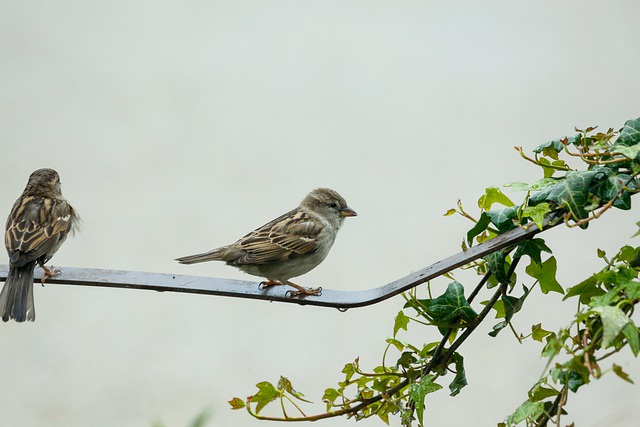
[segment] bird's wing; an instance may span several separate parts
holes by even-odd
[[[318,237],[324,226],[304,212],[296,209],[281,216],[245,236],[232,246],[238,245],[241,253],[232,263],[237,265],[244,264],[262,264],[281,261],[310,254],[317,250]]]
[[[75,213],[69,204],[64,200],[35,197],[25,197],[18,200],[14,206],[7,221],[5,236],[5,244],[9,253],[11,263],[20,266],[44,256],[50,258],[71,229],[76,219]]]

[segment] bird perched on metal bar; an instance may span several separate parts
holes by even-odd
[[[314,190],[305,197],[298,207],[251,232],[232,244],[214,249],[205,253],[182,257],[176,260],[183,264],[190,264],[208,261],[223,261],[249,274],[268,279],[259,284],[264,287],[285,284],[297,289],[286,293],[291,296],[321,295],[321,288],[306,288],[290,282],[291,278],[297,277],[310,271],[320,264],[328,254],[345,217],[357,216],[356,212],[347,206],[346,200],[335,191],[327,188],[319,188]]]
[[[45,265],[58,250],[70,232],[74,232],[79,223],[79,217],[75,211],[61,193],[61,185],[58,173],[52,169],[39,169],[32,173],[22,194],[15,203],[7,219],[5,237],[5,243],[9,256],[10,271],[0,294],[0,315],[5,322],[11,319],[21,322],[35,320],[34,298],[33,293],[34,270],[37,263],[45,272],[41,282],[59,273],[52,267],[48,269]]]

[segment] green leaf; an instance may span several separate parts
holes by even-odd
[[[484,211],[488,211],[494,203],[498,203],[508,207],[514,206],[514,204],[499,188],[495,187],[490,187],[485,189],[485,193],[478,201],[478,207]]]
[[[548,187],[557,183],[559,179],[555,178],[544,178],[542,179],[530,184],[521,182],[513,182],[505,184],[504,186],[510,188],[514,191],[538,191]]]
[[[637,357],[640,350],[640,337],[638,329],[631,319],[628,324],[624,327],[622,331],[633,354]]]
[[[484,258],[487,262],[487,265],[493,276],[499,283],[507,285],[511,284],[512,280],[507,274],[508,272],[508,265],[507,265],[505,252],[504,250],[500,250],[485,256]]]
[[[280,392],[284,391],[288,393],[299,400],[309,403],[313,403],[311,401],[304,399],[304,394],[295,390],[292,385],[291,381],[287,378],[281,375],[277,388]]]
[[[622,379],[627,382],[634,384],[634,383],[626,372],[624,372],[621,366],[614,364],[613,363],[612,369],[615,374]]]
[[[620,144],[616,144],[611,151],[612,154],[620,154],[631,160],[637,159],[636,158],[640,152],[640,144],[631,145],[629,146]]]
[[[542,402],[532,402],[527,400],[517,408],[515,412],[506,419],[507,425],[512,425],[517,424],[521,422],[526,419],[534,420],[541,416],[544,412],[544,406]]]
[[[592,187],[591,192],[598,197],[605,203],[609,202],[614,199],[614,207],[624,210],[629,210],[631,206],[630,192],[624,191],[627,186],[633,187],[633,182],[628,174],[609,175],[606,179],[601,180]]]
[[[465,373],[464,366],[464,360],[463,356],[456,352],[455,352],[453,356],[453,361],[455,364],[455,370],[456,374],[453,380],[449,385],[450,392],[450,396],[455,396],[468,384]]]
[[[414,402],[416,415],[420,424],[423,425],[424,402],[425,396],[442,388],[443,387],[433,381],[436,376],[434,375],[426,375],[421,379],[419,383],[411,383],[409,389],[409,398]]]
[[[551,187],[552,189],[547,197],[548,201],[555,203],[559,207],[567,209],[570,212],[573,219],[577,221],[586,218],[588,215],[585,209],[591,181],[597,172],[591,171],[575,171],[567,173],[564,181],[560,181],[556,186]]]
[[[606,348],[612,345],[617,337],[623,329],[630,321],[626,314],[622,310],[616,306],[605,306],[594,307],[591,311],[599,314],[603,324],[602,348]]]
[[[530,218],[541,231],[543,229],[545,217],[549,214],[552,210],[549,203],[543,202],[533,206],[528,206],[523,209],[522,214],[522,218]]]
[[[250,397],[250,402],[257,404],[255,412],[258,413],[268,404],[276,399],[280,394],[272,384],[268,382],[264,381],[255,385],[260,390],[256,394]]]
[[[531,401],[535,402],[543,400],[548,398],[557,396],[559,393],[557,390],[550,388],[545,387],[540,385],[533,388],[529,393],[529,397]]]
[[[553,332],[542,329],[540,322],[539,324],[533,325],[532,328],[532,339],[537,341],[542,342],[543,338],[551,334]]]
[[[578,388],[587,383],[588,383],[588,377],[589,373],[583,365],[577,366],[575,361],[571,360],[561,367],[552,369],[551,372],[551,377],[562,385],[566,384],[567,386],[572,392],[576,392]],[[580,371],[568,367],[565,365],[572,365],[579,369]],[[586,375],[587,376],[582,375],[581,372]]]
[[[348,382],[356,372],[356,364],[354,363],[346,363],[344,367],[341,372],[345,374],[345,378]]]
[[[630,146],[640,143],[640,118],[626,121],[622,130],[616,143],[622,144]]]
[[[244,401],[241,399],[237,397],[235,397],[229,401],[228,402],[233,410],[241,409],[245,407],[246,406]]]
[[[474,227],[467,232],[467,244],[472,247],[474,238],[485,230],[491,222],[489,217],[484,211],[480,217],[478,221],[474,226]]]
[[[532,261],[525,269],[526,273],[538,281],[540,284],[541,291],[545,294],[553,291],[554,292],[565,293],[562,287],[555,278],[557,269],[556,259],[552,256],[540,265]]]
[[[526,255],[530,257],[532,261],[539,265],[542,264],[541,255],[543,251],[548,253],[552,252],[545,243],[544,239],[536,238],[528,239],[520,242],[513,256],[514,259],[518,258],[524,255]]]
[[[541,144],[532,151],[536,153],[541,153],[547,151],[549,154],[548,150],[552,150],[556,153],[560,152],[564,149],[564,145],[560,139],[557,139]],[[555,157],[552,156],[550,157],[557,158],[557,154]],[[544,155],[550,155],[546,154]]]
[[[327,388],[324,393],[322,399],[322,400],[328,404],[332,404],[335,400],[341,396],[341,393],[337,390],[333,388]],[[327,405],[327,411],[330,407],[330,405]]]
[[[600,282],[593,276],[586,279],[577,285],[572,287],[568,288],[567,292],[563,299],[564,300],[574,296],[579,296],[581,304],[588,304],[592,297],[604,294],[606,292],[600,288]]]
[[[523,296],[519,298],[507,295],[502,295],[501,298],[502,299],[505,311],[505,320],[495,325],[489,335],[495,337],[502,329],[508,325],[514,314],[520,311],[524,302],[530,291],[526,286],[523,286],[524,290]]]
[[[444,294],[432,300],[427,303],[426,311],[432,316],[434,320],[440,323],[455,323],[460,319],[470,322],[474,321],[477,316],[477,314],[471,307],[464,296],[464,287],[458,282],[451,282],[448,286]]]
[[[496,226],[501,233],[508,231],[516,227],[514,221],[517,217],[520,206],[513,206],[506,208],[497,210],[487,211],[486,214],[489,218],[492,224]]]
[[[394,325],[393,336],[395,337],[398,331],[401,329],[406,331],[410,318],[406,316],[402,310],[400,311],[399,311],[395,319]]]

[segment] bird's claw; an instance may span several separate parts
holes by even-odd
[[[44,270],[44,274],[41,280],[41,285],[44,286],[46,279],[50,277],[54,277],[62,272],[61,271],[61,270],[56,269],[53,265],[49,267],[44,266],[46,265],[41,265],[41,268]]]
[[[322,287],[317,287],[319,288],[305,288],[298,290],[289,290],[285,292],[285,297],[293,298],[295,297],[299,297],[303,298],[307,296],[320,296],[322,293]]]

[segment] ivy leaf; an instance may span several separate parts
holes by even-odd
[[[483,212],[480,217],[478,221],[474,226],[474,227],[467,232],[467,242],[469,246],[473,246],[473,239],[485,230],[491,222],[489,216],[487,216],[486,212]]]
[[[629,324],[630,320],[622,310],[616,306],[610,306],[605,306],[594,307],[591,311],[598,313],[603,323],[603,328],[602,347],[606,348],[612,345],[617,337],[626,325]]]
[[[545,330],[542,328],[540,322],[539,324],[533,325],[532,328],[532,339],[537,341],[542,342],[543,338],[551,334],[553,332]]]
[[[605,203],[615,199],[613,206],[623,210],[629,210],[631,207],[631,199],[628,191],[624,191],[625,187],[633,188],[633,182],[628,174],[620,174],[610,176],[594,185],[591,191]]]
[[[244,401],[241,399],[237,397],[235,397],[229,401],[228,402],[233,410],[236,410],[244,408],[246,406]]]
[[[549,203],[543,202],[533,206],[528,206],[523,209],[522,214],[522,218],[530,218],[541,231],[543,229],[545,217],[549,214],[552,210]]]
[[[276,399],[280,394],[272,384],[268,382],[264,381],[255,385],[260,390],[254,395],[249,397],[248,400],[253,403],[257,404],[255,412],[258,413],[268,404]]]
[[[554,379],[562,384],[566,384],[569,389],[573,392],[577,391],[579,387],[587,383],[588,383],[588,370],[586,373],[586,378],[579,372],[577,370],[564,367],[560,368],[555,368],[551,370],[551,375]],[[567,363],[571,364],[571,361]],[[583,366],[583,370],[585,369]]]
[[[505,313],[505,320],[502,321],[494,326],[492,331],[488,334],[494,338],[500,331],[506,327],[512,318],[514,314],[520,311],[524,302],[530,291],[526,286],[523,286],[524,290],[523,296],[519,298],[507,295],[502,295],[501,299],[503,302]]]
[[[400,329],[407,330],[407,326],[409,322],[410,318],[406,316],[402,310],[400,311],[399,311],[395,319],[393,336],[395,337],[397,333]]]
[[[559,393],[557,390],[539,385],[532,389],[529,393],[529,397],[531,401],[535,402],[543,400],[550,397],[556,397]]]
[[[504,209],[488,211],[486,214],[489,218],[491,222],[496,226],[501,233],[508,231],[516,227],[516,226],[513,220],[517,217],[519,206],[512,206]]]
[[[622,379],[627,382],[634,384],[634,383],[626,372],[624,372],[621,366],[614,364],[613,363],[612,369],[615,374]]]
[[[589,191],[591,181],[597,172],[591,171],[574,171],[568,173],[563,181],[559,182],[555,187],[554,185],[547,197],[549,201],[554,203],[559,207],[568,209],[574,220],[578,221],[587,217],[588,215],[584,207],[587,203],[587,198]]]
[[[419,383],[412,383],[409,388],[409,399],[415,403],[415,410],[419,423],[423,426],[424,400],[426,395],[442,388],[443,387],[433,381],[436,375],[426,375],[421,379]]]
[[[456,352],[453,355],[453,361],[455,364],[455,370],[456,374],[449,386],[450,392],[451,390],[450,396],[455,396],[468,384],[465,373],[464,366],[463,364],[464,360],[463,356]]]
[[[626,121],[622,130],[616,143],[623,144],[627,146],[631,146],[640,143],[640,118]]]
[[[458,282],[451,282],[448,286],[444,294],[426,303],[426,310],[433,318],[436,322],[443,323],[455,323],[458,319],[462,319],[468,322],[474,321],[478,314],[473,310],[464,296],[464,290],[462,285]]]
[[[327,402],[327,411],[331,408],[331,404],[339,397],[341,396],[340,392],[337,390],[333,388],[327,388],[324,393],[322,399],[326,404]]]
[[[556,184],[559,180],[556,178],[544,178],[530,184],[521,182],[513,182],[505,184],[504,186],[510,188],[514,191],[539,191],[552,185]]]
[[[508,207],[514,206],[514,204],[499,188],[495,187],[490,187],[485,189],[485,194],[479,198],[478,203],[478,207],[484,211],[488,211],[494,203],[498,203]]]
[[[544,239],[536,238],[523,240],[518,246],[513,256],[514,259],[518,258],[524,255],[526,255],[530,257],[532,261],[539,265],[542,264],[541,255],[542,252],[552,253],[552,252],[545,243]]]
[[[579,296],[581,304],[588,304],[592,297],[601,295],[606,292],[600,287],[600,281],[593,276],[586,279],[579,284],[572,287],[568,288],[567,292],[562,301],[574,296]]]
[[[637,357],[640,350],[640,335],[638,329],[631,319],[628,324],[624,327],[622,331],[633,354]]]
[[[557,269],[557,265],[555,257],[553,256],[541,264],[537,264],[532,261],[529,266],[526,267],[525,272],[532,277],[537,280],[540,284],[541,291],[545,294],[552,291],[564,294],[564,291],[562,287],[555,278]]]
[[[527,400],[522,404],[518,407],[514,413],[508,417],[506,421],[507,425],[513,425],[517,424],[526,419],[534,420],[540,417],[544,412],[544,406],[542,402],[534,402]]]
[[[310,401],[305,399],[303,393],[296,391],[293,387],[291,381],[287,378],[281,375],[277,388],[280,392],[284,391],[290,394],[299,400],[309,403],[313,403]]]
[[[506,259],[505,250],[501,250],[491,253],[483,258],[487,261],[487,265],[493,276],[499,283],[507,285],[511,284],[511,278],[507,276],[508,270]]]
[[[620,154],[631,160],[635,160],[640,152],[640,144],[631,145],[629,146],[621,144],[617,144],[612,147],[611,152],[613,154]]]
[[[532,152],[538,153],[542,153],[551,157],[557,159],[557,153],[561,152],[564,148],[564,145],[560,139],[556,139],[542,144],[535,148]],[[553,150],[556,154],[555,156],[550,154]]]

